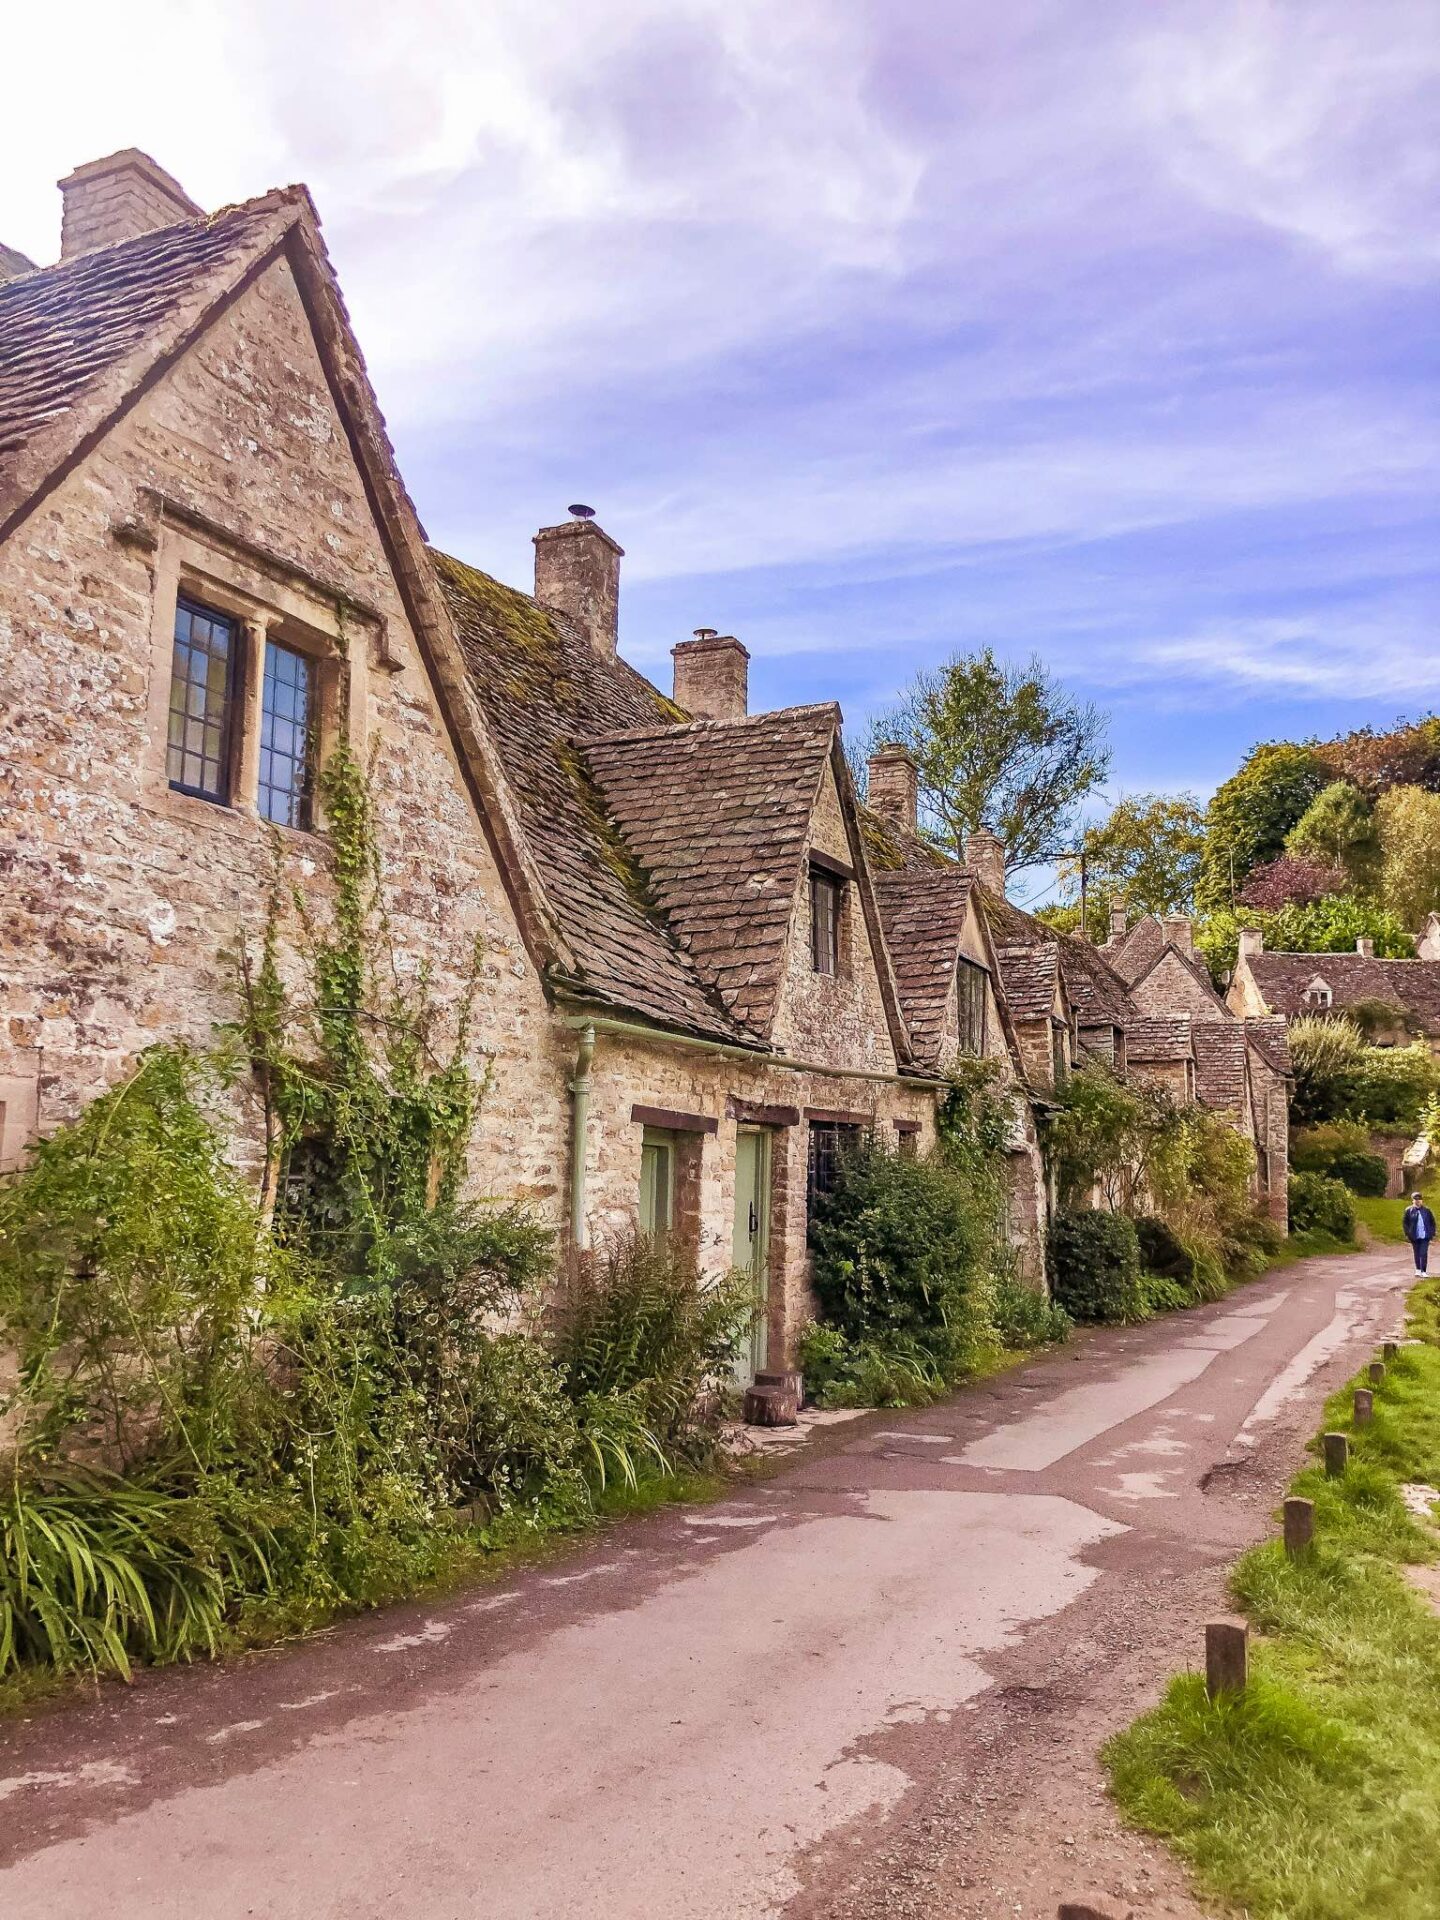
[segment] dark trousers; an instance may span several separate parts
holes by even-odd
[[[1421,1273],[1426,1273],[1428,1269],[1428,1254],[1430,1241],[1426,1238],[1412,1242],[1412,1249],[1414,1254],[1416,1270]]]

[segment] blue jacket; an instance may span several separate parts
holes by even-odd
[[[1407,1239],[1412,1242],[1422,1239],[1429,1240],[1435,1237],[1436,1227],[1434,1215],[1428,1207],[1423,1204],[1417,1208],[1413,1205],[1407,1208],[1403,1217],[1403,1230]]]

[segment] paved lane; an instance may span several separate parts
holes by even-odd
[[[925,1413],[876,1415],[833,1432],[782,1472],[712,1507],[663,1513],[505,1584],[343,1625],[314,1642],[206,1670],[155,1675],[91,1708],[46,1714],[0,1733],[0,1913],[13,1920],[104,1914],[118,1920],[487,1916],[485,1920],[763,1920],[782,1911],[834,1913],[889,1831],[985,1725],[1000,1666],[1011,1689],[1047,1624],[1075,1625],[1167,1567],[1218,1566],[1255,1535],[1288,1463],[1280,1446],[1264,1498],[1239,1503],[1211,1497],[1218,1475],[1255,1473],[1278,1434],[1293,1453],[1325,1389],[1398,1324],[1406,1277],[1394,1253],[1304,1263],[1219,1304],[1140,1329],[1105,1332]]]

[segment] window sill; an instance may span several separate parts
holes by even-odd
[[[292,843],[299,849],[312,849],[322,842],[322,833],[316,828],[293,828],[266,821],[252,804],[245,802],[218,802],[167,787],[157,792],[151,791],[139,802],[146,812],[191,827],[199,826],[237,838],[251,838],[255,833],[280,835],[283,842]]]

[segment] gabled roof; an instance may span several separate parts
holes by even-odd
[[[1128,997],[1123,983],[1110,967],[1101,951],[1086,940],[1071,935],[1057,935],[1062,975],[1079,1024],[1083,1027],[1109,1026],[1123,1028],[1136,1017],[1136,1011]]]
[[[816,799],[838,730],[839,708],[826,704],[765,713],[730,722],[703,721],[586,736],[580,747],[604,802],[637,861],[657,910],[700,980],[717,995],[737,1023],[759,1037],[768,1035],[776,1014],[791,916]]]
[[[687,717],[619,657],[606,660],[563,615],[436,550],[431,556],[468,665],[470,683],[499,754],[548,905],[563,934],[566,956],[557,956],[548,969],[552,983],[579,996],[710,1037],[735,1041],[745,1038],[721,999],[667,930],[659,900],[637,856],[622,836],[580,743],[582,736],[633,730],[653,737],[665,722],[680,727]]]
[[[1154,915],[1147,915],[1132,926],[1118,940],[1107,942],[1103,950],[1107,962],[1126,984],[1132,984],[1153,965],[1165,948],[1168,938],[1159,920]]]
[[[1253,1050],[1275,1073],[1287,1078],[1291,1077],[1293,1070],[1288,1040],[1288,1022],[1281,1016],[1249,1016],[1243,1022],[1247,1039]]]
[[[1195,984],[1203,1003],[1215,1018],[1228,1019],[1234,1016],[1215,989],[1207,967],[1194,953],[1167,939],[1152,954],[1148,962],[1135,973],[1127,976],[1130,993],[1138,998],[1146,983],[1166,960],[1172,961],[1183,969]]]
[[[1126,1029],[1127,1060],[1132,1064],[1160,1064],[1196,1058],[1193,1036],[1209,1025],[1218,1023],[1192,1021],[1188,1016],[1140,1018],[1129,1023]]]
[[[152,375],[164,369],[188,340],[267,258],[296,220],[314,211],[303,188],[292,188],[0,282],[0,539],[48,482],[90,444]]]
[[[1276,1014],[1292,1018],[1312,1010],[1304,1002],[1305,991],[1318,976],[1331,988],[1333,1011],[1339,1012],[1366,1000],[1388,1001],[1406,1010],[1430,1037],[1440,1035],[1440,961],[1380,959],[1357,953],[1293,953],[1268,951],[1246,957],[1245,964],[1266,1005]]]
[[[1013,1015],[1018,1019],[1050,1018],[1054,1012],[1059,976],[1058,950],[1055,943],[1039,942],[1023,945],[1003,944],[998,941],[995,948],[1004,991]]]
[[[917,1061],[932,1068],[940,1062],[946,1016],[971,898],[971,877],[967,871],[950,863],[935,867],[919,864],[874,873],[874,884],[886,941],[892,959],[903,1013]]]
[[[1241,1112],[1245,1106],[1248,1042],[1244,1026],[1237,1020],[1214,1020],[1201,1018],[1191,1021],[1191,1034],[1196,1068],[1195,1085],[1197,1101],[1212,1110]]]

